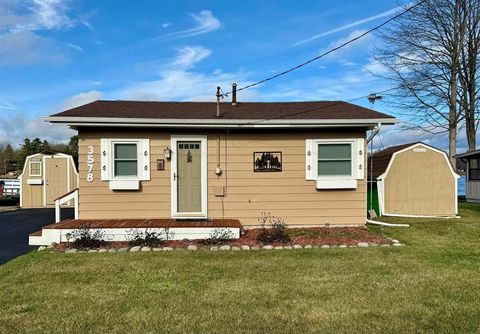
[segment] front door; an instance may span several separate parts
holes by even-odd
[[[63,158],[45,158],[45,178],[46,204],[49,205],[54,204],[54,200],[68,192],[67,175],[67,159]]]
[[[204,177],[205,160],[204,162],[205,143],[194,138],[188,138],[184,139],[179,139],[175,140],[175,150],[174,157],[176,168],[173,169],[173,176],[176,198],[172,198],[175,205],[173,215],[180,218],[197,218],[205,216],[205,196],[204,191],[206,188]]]

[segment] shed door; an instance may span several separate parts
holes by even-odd
[[[45,174],[46,196],[46,204],[49,205],[54,204],[54,200],[68,192],[67,175],[67,159],[63,158],[46,158],[45,163],[45,168],[46,170]]]

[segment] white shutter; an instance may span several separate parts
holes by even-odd
[[[314,168],[313,164],[314,160],[313,158],[314,152],[314,140],[310,139],[306,139],[306,150],[305,154],[306,160],[305,159],[306,176],[306,180],[315,180],[314,173]]]
[[[101,179],[102,181],[106,181],[110,180],[110,174],[111,176],[110,167],[110,157],[111,151],[110,142],[108,139],[102,138],[101,141],[101,147],[100,154],[101,158],[100,160],[101,166],[100,165],[101,172]]]
[[[142,166],[142,174],[138,176],[143,180],[150,180],[150,167],[151,169],[150,162],[150,143],[149,139],[142,139],[140,145],[141,153],[143,165]]]
[[[355,146],[356,154],[355,160],[356,164],[356,179],[364,179],[365,175],[366,162],[365,155],[366,151],[365,144],[365,140],[362,138],[356,140]]]

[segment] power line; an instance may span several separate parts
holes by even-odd
[[[293,113],[289,113],[281,116],[268,118],[263,120],[253,121],[246,124],[255,124],[267,121],[272,120],[282,119],[287,117],[296,116],[302,114],[320,110],[332,107],[346,103],[354,102],[355,101],[368,98],[369,94],[347,100],[345,101],[333,101],[330,103],[320,107],[310,109],[297,112]],[[371,94],[377,94],[378,95],[383,94],[390,91],[398,89],[398,87],[393,87],[388,89],[387,89],[377,92]]]
[[[428,1],[429,0],[422,0],[417,3],[409,7],[403,11],[380,24],[349,40],[336,47],[333,48],[323,53],[300,64],[283,71],[274,75],[248,85],[238,88],[237,91],[245,90],[282,76],[307,65],[336,51],[354,42],[375,31],[381,28],[396,19],[417,7],[418,6]],[[227,93],[224,95],[228,95],[231,91]]]

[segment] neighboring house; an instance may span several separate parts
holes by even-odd
[[[257,227],[262,212],[284,218],[288,226],[356,226],[365,224],[366,214],[366,131],[382,124],[395,124],[397,119],[388,115],[348,103],[335,101],[260,103],[220,103],[217,117],[217,103],[203,102],[163,102],[98,101],[46,117],[49,122],[66,124],[78,131],[80,184],[78,196],[80,220],[142,219],[168,219],[173,227],[191,226],[193,221],[198,222],[197,226],[207,226],[212,219],[221,225],[223,220],[235,219],[245,228]]]
[[[480,150],[476,150],[474,151],[468,152],[456,155],[455,158],[466,162],[466,189],[465,193],[466,201],[474,203],[480,203]]]
[[[20,207],[25,208],[36,208],[53,206],[55,203],[55,199],[77,188],[78,186],[78,173],[75,165],[72,156],[66,154],[48,151],[43,152],[31,155],[26,158],[23,171],[19,177],[20,183]]]
[[[369,169],[368,177],[374,180],[374,192],[377,188],[379,210],[381,215],[388,216],[437,217],[454,217],[458,214],[457,181],[459,177],[455,172],[445,152],[423,143],[417,142],[390,147],[382,151],[374,153]]]
[[[20,182],[18,178],[3,178],[5,179],[0,179],[0,196],[10,196],[15,197],[19,196],[20,190]]]

